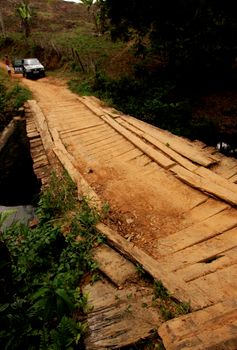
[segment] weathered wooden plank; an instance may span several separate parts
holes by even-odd
[[[174,165],[175,163],[167,157],[152,147],[146,144],[142,141],[138,137],[133,135],[130,131],[127,130],[112,119],[111,117],[107,116],[101,116],[101,118],[116,130],[128,140],[141,150],[143,152],[160,165],[166,169],[167,169]]]
[[[222,268],[224,269],[219,269],[213,273],[208,274],[204,276],[202,276],[197,279],[193,280],[188,283],[188,286],[202,290],[203,295],[207,295],[211,299],[213,304],[222,301],[232,298],[237,298],[237,264],[235,264]]]
[[[89,109],[95,114],[99,116],[105,115],[104,114],[104,113],[103,109],[94,103],[93,102],[90,97],[84,96],[80,97],[78,97],[79,101],[81,102]]]
[[[133,146],[131,150],[130,150],[125,153],[115,157],[117,158],[115,159],[119,159],[118,160],[122,158],[123,162],[126,162],[131,161],[131,160],[136,158],[137,157],[142,155],[143,153],[138,149]]]
[[[162,265],[165,264],[170,271],[178,272],[182,268],[189,266],[190,269],[192,269],[192,265],[196,263],[200,263],[206,260],[207,261],[219,255],[222,256],[228,250],[236,246],[237,240],[237,228],[234,228],[208,240],[181,250],[170,255],[166,257],[161,260]]]
[[[115,145],[114,149],[109,150],[111,151],[100,152],[99,156],[98,157],[99,159],[103,159],[103,161],[109,161],[108,163],[112,161],[116,158],[120,156],[121,156],[121,162],[123,161],[122,158],[123,160],[122,156],[128,152],[133,149],[133,145],[128,143],[129,144],[125,144],[124,143],[116,145]]]
[[[189,282],[194,280],[198,278],[217,271],[219,269],[221,269],[237,263],[237,247],[235,247],[223,253],[218,253],[218,255],[214,256],[213,255],[213,259],[210,259],[205,262],[199,262],[195,264],[189,265],[179,269],[179,275],[185,282]]]
[[[237,193],[237,185],[232,183],[228,180],[210,170],[203,167],[200,167],[195,170],[195,173],[205,178],[206,179],[208,179],[214,183],[235,193]],[[236,167],[235,172],[237,172],[237,168]]]
[[[231,204],[235,206],[237,206],[237,192],[232,191],[217,184],[196,174],[193,173],[178,165],[175,165],[171,170],[179,179],[191,186],[203,192],[206,192],[225,201],[226,202]]]
[[[47,122],[44,115],[39,106],[35,100],[28,100],[27,102],[32,111],[33,114],[34,112],[34,118],[37,126],[37,130],[39,131],[44,148],[46,151],[46,153],[51,150],[52,150],[53,144],[53,142],[49,132]]]
[[[153,161],[147,156],[143,154],[144,155],[139,156],[135,158],[131,161],[134,165],[135,164],[140,167],[144,167],[145,166],[151,162]]]
[[[153,127],[150,125],[133,117],[129,116],[122,116],[121,118],[142,130],[146,130],[147,134],[153,137],[165,145],[169,143],[169,148],[190,160],[198,164],[205,166],[209,166],[212,164],[216,163],[216,159],[214,159],[210,156],[203,150],[198,151],[196,147],[191,145],[191,143],[186,141],[185,140],[170,133],[162,131],[161,129]]]
[[[127,280],[135,282],[138,277],[136,268],[133,264],[107,245],[103,245],[98,247],[97,247],[93,253],[93,257],[98,264],[100,269],[112,282],[118,286],[123,285]]]
[[[207,308],[169,321],[161,325],[158,332],[164,343],[166,350],[221,350],[237,350],[237,304],[236,300],[231,299]]]
[[[130,286],[120,290],[114,288],[105,281],[99,281],[94,284],[86,286],[83,291],[88,297],[88,302],[92,307],[92,311],[89,311],[87,318],[88,329],[89,331],[85,341],[86,349],[90,350],[101,349],[113,349],[131,345],[142,339],[148,337],[153,329],[160,325],[162,321],[158,310],[153,305],[153,288],[138,287],[139,285]]]
[[[183,157],[182,156],[171,149],[168,144],[164,144],[152,136],[140,130],[128,123],[123,119],[121,118],[117,118],[116,121],[118,122],[123,126],[134,133],[152,144],[167,155],[169,157],[176,162],[181,165],[185,168],[191,171],[194,171],[197,167],[197,165],[195,165],[187,159]]]
[[[234,209],[227,209],[213,216],[184,229],[173,234],[165,238],[159,239],[157,246],[158,251],[161,256],[164,256],[184,249],[190,246],[200,243],[218,235],[223,232],[231,229],[237,226],[237,211]]]
[[[115,144],[118,142],[127,142],[127,140],[124,140],[124,139],[121,135],[117,134],[115,135],[113,135],[108,138],[100,140],[98,140],[94,143],[89,144],[85,145],[86,148],[89,152],[94,150],[99,151],[100,149],[104,149],[105,146],[113,148],[113,144]]]
[[[185,228],[186,227],[191,226],[193,223],[202,221],[212,216],[217,214],[222,211],[229,208],[229,205],[221,201],[210,198],[209,198],[204,202],[199,204],[193,208],[189,211],[184,213],[184,219],[182,222]]]
[[[44,165],[49,165],[48,159],[47,158],[43,160],[35,161],[33,163],[33,169],[35,170],[39,168],[46,166]]]

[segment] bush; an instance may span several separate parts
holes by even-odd
[[[47,350],[60,349],[78,349],[86,330],[86,325],[82,320],[87,301],[81,292],[79,285],[84,275],[97,269],[97,265],[91,257],[91,249],[98,239],[94,226],[98,218],[97,214],[89,208],[88,204],[84,199],[79,208],[75,195],[75,188],[67,175],[57,178],[54,173],[52,186],[42,195],[39,205],[40,220],[38,226],[32,229],[18,223],[2,232],[1,252],[6,251],[5,258],[1,260],[1,264],[7,263],[7,269],[0,269],[0,281],[4,280],[5,289],[0,292],[5,294],[0,302],[0,321],[1,325],[0,336],[1,348],[14,350],[29,349],[43,349]],[[51,207],[58,202],[57,207],[54,212]],[[9,278],[5,282],[7,270]],[[0,218],[0,225],[5,217]],[[63,228],[68,233],[63,235]],[[75,240],[79,236],[84,239]],[[67,228],[64,227],[64,218]],[[57,188],[56,194],[52,192]]]

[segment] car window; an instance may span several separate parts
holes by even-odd
[[[36,65],[41,63],[37,60],[39,59],[24,59],[24,64],[27,65]]]
[[[14,65],[17,66],[21,66],[22,64],[22,60],[18,59],[16,60],[14,60]]]

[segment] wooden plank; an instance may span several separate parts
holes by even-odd
[[[200,263],[206,260],[207,261],[219,255],[220,256],[225,255],[225,252],[230,249],[235,247],[237,243],[237,228],[234,228],[223,233],[206,241],[191,246],[185,249],[180,250],[168,256],[159,261],[163,264],[161,265],[166,264],[168,269],[171,271],[178,272],[180,268],[184,268],[188,265],[191,270],[193,264]]]
[[[84,294],[88,295],[88,302],[92,309],[87,315],[88,333],[85,342],[86,349],[94,350],[99,349],[119,349],[126,346],[132,345],[140,340],[148,337],[154,328],[161,324],[161,317],[157,308],[153,307],[153,288],[139,287],[139,285],[128,286],[121,290],[117,290],[110,285],[105,281],[99,281],[94,284],[86,286],[83,290]]]
[[[203,167],[200,167],[195,170],[195,173],[205,178],[206,179],[208,179],[214,183],[220,186],[229,190],[237,193],[237,185],[232,183],[228,180],[210,170]],[[237,169],[234,171],[237,172]]]
[[[141,150],[143,152],[160,165],[166,169],[172,167],[175,163],[161,153],[150,146],[146,144],[142,141],[136,136],[135,136],[129,131],[124,128],[112,119],[111,117],[107,116],[101,116],[101,118],[116,130],[128,140]]]
[[[84,145],[88,152],[95,150],[99,151],[100,149],[104,149],[105,147],[109,147],[113,148],[113,145],[117,143],[126,142],[127,144],[127,140],[123,140],[125,139],[120,135],[116,133],[116,135],[113,135],[107,138],[101,140],[97,140],[96,142],[89,144]]]
[[[134,164],[135,164],[140,167],[143,167],[147,165],[151,162],[153,161],[147,156],[143,154],[137,157],[130,161]]]
[[[39,168],[43,167],[47,165],[49,165],[48,159],[47,158],[43,160],[35,161],[33,163],[33,169],[35,170]]]
[[[222,268],[224,269],[218,269],[215,273],[211,273],[189,282],[188,285],[195,289],[196,288],[202,290],[203,294],[208,296],[212,301],[212,303],[216,303],[222,301],[232,298],[237,298],[237,264],[235,264]]]
[[[169,321],[163,324],[159,327],[158,332],[162,339],[166,350],[222,350],[237,350],[237,304],[236,300],[231,299],[207,308]]]
[[[169,146],[162,143],[158,140],[155,138],[131,125],[121,118],[118,118],[115,120],[132,132],[149,142],[163,152],[169,157],[179,164],[183,166],[185,168],[191,171],[194,171],[197,167],[197,165],[195,165],[187,159],[183,157],[179,154],[172,150]]]
[[[95,114],[99,116],[100,116],[104,115],[104,111],[98,106],[96,106],[90,98],[86,96],[82,96],[84,97],[78,97],[79,101],[81,102],[89,109]]]
[[[127,162],[132,160],[139,156],[141,156],[143,153],[138,149],[133,147],[133,148],[125,153],[122,154],[118,156],[116,156],[116,159],[120,160],[120,158],[123,162]]]
[[[124,285],[126,281],[132,282],[131,281],[135,282],[138,277],[137,270],[134,264],[127,260],[113,249],[106,245],[103,245],[96,248],[93,253],[93,257],[98,264],[100,269],[112,282],[118,286]]]
[[[217,214],[222,211],[229,208],[229,207],[230,206],[223,202],[210,198],[208,198],[205,202],[198,205],[193,208],[189,211],[183,214],[185,217],[182,223],[184,226],[184,228],[192,225],[193,223],[202,221],[212,216]]]
[[[133,149],[133,145],[128,143],[129,144],[124,144],[123,142],[122,146],[118,145],[115,148],[108,152],[108,149],[107,152],[101,152],[98,156],[98,158],[103,160],[104,161],[108,161],[108,163],[112,161],[116,158],[117,160],[117,157],[122,156],[128,152]],[[121,161],[123,161],[122,159],[121,157]]]
[[[180,269],[179,270],[179,275],[185,282],[189,282],[199,278],[200,277],[205,276],[208,274],[216,272],[218,269],[222,269],[229,266],[237,263],[237,247],[235,247],[229,250],[228,250],[223,253],[218,253],[218,255],[213,257],[214,259],[215,260],[210,259],[209,262],[201,262],[191,265],[186,266]]]
[[[157,248],[160,256],[164,256],[184,249],[195,244],[197,244],[219,235],[223,232],[231,229],[237,227],[237,211],[234,209],[227,209],[213,216],[184,229],[166,237],[158,240]]]
[[[98,155],[96,156],[100,157],[109,153],[112,155],[112,151],[113,152],[117,150],[119,151],[124,147],[132,147],[131,143],[130,145],[126,140],[123,140],[121,139],[116,141],[113,143],[109,142],[108,144],[102,145],[97,148],[93,148],[92,150],[87,150],[86,146],[85,148],[87,151],[89,156],[93,156]]]
[[[169,148],[195,163],[208,167],[212,164],[216,163],[216,160],[209,156],[205,151],[197,150],[197,147],[193,146],[185,140],[170,133],[162,131],[161,129],[154,127],[133,117],[129,116],[122,116],[121,118],[142,130],[146,130],[147,134],[153,137],[165,145],[169,143]]]
[[[35,100],[28,100],[27,102],[34,116],[35,122],[37,126],[37,130],[39,131],[44,148],[46,151],[46,153],[51,150],[52,150],[53,144],[52,138],[51,138],[48,127],[47,122],[44,115],[39,106]]]
[[[215,183],[198,175],[193,173],[178,165],[175,165],[171,170],[179,179],[191,186],[203,192],[206,192],[225,201],[226,202],[231,204],[235,206],[237,206],[237,192],[234,192]]]

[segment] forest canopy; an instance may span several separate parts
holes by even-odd
[[[186,67],[187,70],[191,71],[195,65],[195,71],[212,68],[214,70],[218,69],[225,70],[230,68],[234,61],[237,54],[237,32],[236,1],[230,0],[147,0],[104,0],[100,2],[110,21],[112,38],[119,38],[125,40],[135,39],[138,46],[144,53],[148,48],[156,51],[165,61],[171,67]]]

